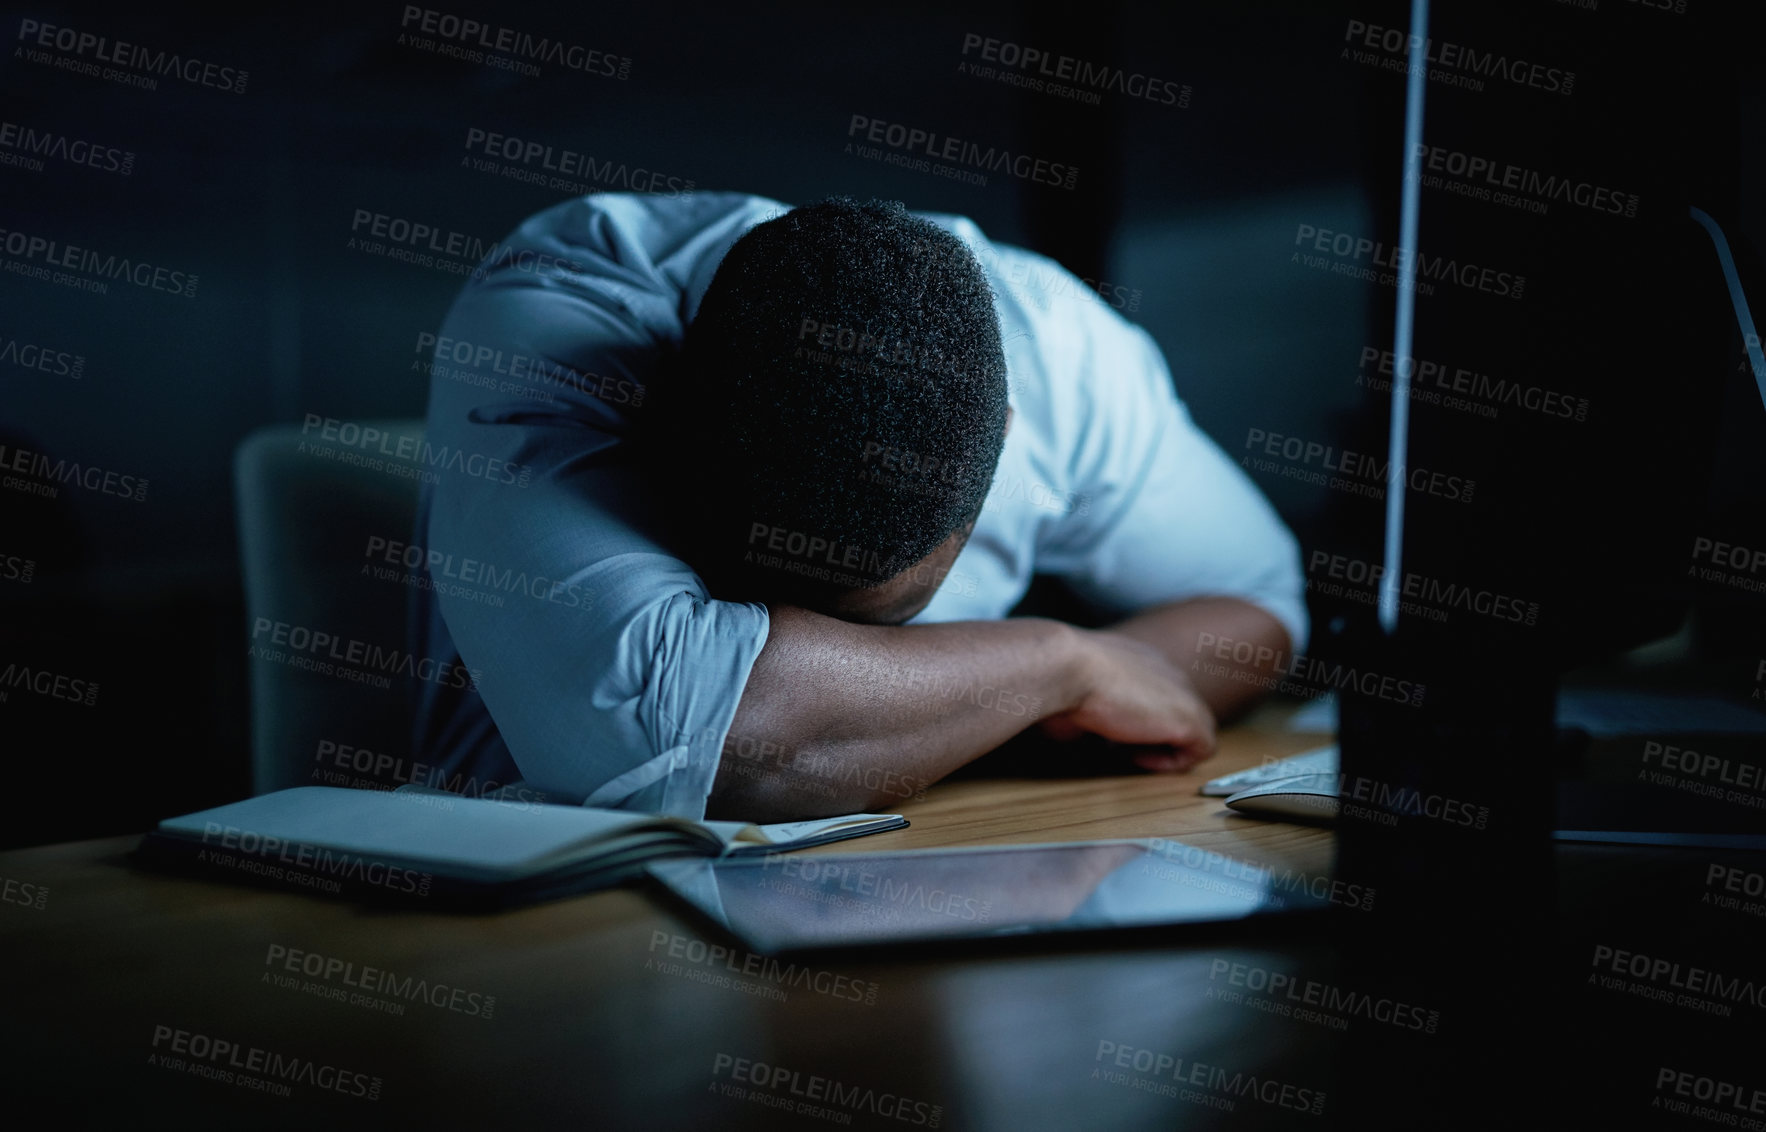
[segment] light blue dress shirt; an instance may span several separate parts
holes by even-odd
[[[530,216],[465,287],[436,338],[427,421],[427,441],[520,466],[519,479],[449,473],[424,486],[415,541],[440,568],[412,611],[417,648],[478,672],[476,691],[425,685],[416,720],[418,756],[480,781],[519,781],[549,799],[701,817],[747,676],[768,635],[765,606],[713,600],[692,568],[669,552],[654,516],[692,503],[655,496],[632,452],[659,361],[678,345],[727,248],[752,226],[790,207],[743,193],[697,193],[682,197],[595,193]],[[1200,596],[1235,596],[1269,611],[1302,651],[1308,630],[1297,544],[1256,486],[1190,419],[1154,340],[1051,259],[987,240],[967,218],[917,213],[954,234],[976,253],[995,291],[1014,414],[995,477],[973,534],[930,604],[912,623],[1003,618],[1024,595],[1034,572],[1060,576],[1103,612],[1121,613]]]

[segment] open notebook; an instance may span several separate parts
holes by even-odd
[[[641,873],[645,863],[662,858],[740,856],[795,849],[907,826],[900,815],[863,814],[767,825],[686,819],[625,811],[473,798],[412,786],[388,792],[305,785],[162,821],[136,851],[140,861],[318,893],[397,902],[411,900],[498,907],[584,892],[617,884]]]

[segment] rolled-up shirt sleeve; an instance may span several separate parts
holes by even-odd
[[[436,599],[450,635],[526,785],[588,804],[702,818],[725,737],[769,625],[764,606],[713,600],[693,568],[666,549],[655,521],[671,504],[648,479],[632,442],[659,359],[678,342],[683,324],[682,273],[700,257],[692,242],[729,237],[684,218],[682,239],[671,237],[637,199],[587,198],[530,219],[508,242],[524,253],[467,286],[437,335],[426,443],[467,456],[464,472],[443,461],[429,511],[429,549],[480,575],[491,570],[507,598],[496,606],[464,587],[437,587]],[[470,474],[476,456],[499,462],[499,475]]]
[[[1285,628],[1296,654],[1305,648],[1309,629],[1300,552],[1294,536],[1250,478],[1194,422],[1178,396],[1162,353],[1147,332],[1096,304],[1086,304],[1077,318],[1077,344],[1068,361],[1081,399],[1068,488],[1073,507],[1042,533],[1038,567],[1062,576],[1074,590],[1100,608],[1122,615],[1159,604],[1206,597],[1234,597],[1266,611]]]

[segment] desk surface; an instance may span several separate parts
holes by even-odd
[[[1371,1017],[1307,1017],[1232,988],[1227,971],[1288,971],[1333,987],[1373,992],[1371,972],[1306,926],[1274,939],[1225,927],[1178,928],[1155,944],[785,964],[727,950],[639,890],[609,891],[484,917],[375,910],[308,896],[138,872],[125,863],[133,836],[18,850],[1,855],[0,951],[7,1008],[3,1055],[12,1094],[41,1094],[72,1118],[115,1120],[117,1113],[183,1113],[182,1125],[576,1128],[1121,1128],[1325,1126],[1341,1111],[1341,1090],[1380,1091],[1350,1069],[1435,1040]],[[941,784],[902,808],[913,828],[819,849],[828,853],[1008,842],[1167,836],[1267,865],[1328,866],[1333,837],[1323,830],[1242,819],[1194,793],[1201,780],[1314,746],[1326,737],[1283,731],[1278,710],[1224,732],[1219,755],[1192,775],[1050,780],[974,779]],[[1262,1096],[1229,1095],[1216,1071],[1280,1083]],[[1301,1111],[1324,1095],[1324,1121]],[[41,909],[19,900],[46,889]]]
[[[1259,765],[1267,759],[1286,757],[1331,741],[1329,734],[1291,732],[1281,725],[1290,713],[1285,707],[1267,707],[1223,734],[1218,754],[1193,773],[1181,775],[1134,775],[1067,779],[964,779],[942,783],[897,808],[912,824],[906,829],[825,846],[811,852],[864,852],[971,845],[1155,837],[1169,837],[1263,865],[1328,866],[1332,836],[1326,829],[1248,819],[1225,808],[1219,799],[1197,794],[1201,781]]]
[[[1152,955],[1125,966],[1100,966],[1096,955],[846,963],[798,970],[742,954],[714,959],[699,931],[640,891],[609,891],[487,917],[390,913],[294,894],[137,872],[123,862],[134,836],[25,849],[0,855],[0,876],[48,890],[43,909],[2,904],[9,1009],[19,1021],[6,1062],[78,1106],[155,1105],[260,1123],[421,1121],[432,1126],[549,1126],[566,1118],[595,1127],[843,1126],[842,1118],[779,1108],[780,1099],[845,1114],[853,1127],[901,1125],[877,1111],[885,1094],[909,1098],[906,1123],[949,1128],[1053,1116],[1049,1104],[1070,1106],[1075,1128],[1103,1108],[1156,1113],[1177,1102],[1088,1081],[1097,1042],[1135,1016],[1143,977],[1173,978],[1200,961]],[[911,828],[820,848],[828,853],[993,843],[1174,836],[1261,863],[1328,863],[1328,832],[1248,820],[1195,793],[1199,781],[1316,745],[1322,737],[1282,731],[1275,710],[1224,733],[1219,754],[1195,774],[1052,780],[972,779],[941,784],[901,806]],[[1016,1010],[1061,988],[1080,1031],[1051,1066],[1012,1066],[1023,1093],[975,1096],[1000,1087],[996,1028],[1017,1023],[977,1004],[1002,999]],[[344,1095],[303,1080],[282,1097],[239,1081],[282,1079],[191,1056],[193,1038],[166,1039],[160,1027],[341,1068],[352,1091],[359,1072],[382,1079],[377,1101]],[[870,1103],[816,1104],[812,1076],[875,1092]],[[762,1097],[745,1097],[756,1061],[798,1072]],[[407,977],[428,982],[441,1007],[412,997]],[[903,1046],[944,1052],[927,1062],[895,1056]]]

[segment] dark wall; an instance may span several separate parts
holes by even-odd
[[[110,489],[0,490],[0,658],[99,687],[92,703],[13,689],[0,705],[0,742],[14,771],[0,841],[18,843],[139,829],[161,816],[236,797],[247,790],[248,705],[231,459],[243,436],[266,423],[422,415],[427,382],[413,367],[417,335],[435,327],[461,282],[460,273],[397,262],[349,247],[359,210],[492,240],[571,192],[474,169],[467,143],[480,130],[581,152],[616,170],[579,189],[629,189],[634,169],[660,175],[666,188],[749,190],[793,203],[832,193],[901,198],[914,208],[968,214],[991,236],[1055,255],[1157,336],[1196,418],[1236,454],[1253,428],[1331,440],[1383,429],[1380,407],[1353,379],[1360,346],[1389,331],[1392,291],[1300,269],[1290,259],[1298,225],[1361,232],[1391,221],[1402,80],[1341,56],[1348,20],[1402,27],[1408,4],[1248,3],[839,7],[479,4],[434,10],[606,52],[612,77],[546,63],[532,76],[423,50],[402,3],[168,13],[135,5],[33,6],[10,13],[0,78],[5,122],[63,147],[34,166],[20,143],[0,148],[0,225],[8,232],[166,268],[158,287],[111,280],[102,293],[17,272],[0,274],[0,406],[0,445],[115,472]],[[848,154],[854,114],[1011,148],[1081,170],[1071,189],[994,175],[980,187]],[[1760,406],[1730,341],[1724,374],[1685,375],[1723,389],[1722,425],[1706,529],[1744,543],[1761,499]],[[1105,90],[1094,105],[967,74],[969,35],[1027,45],[1169,83],[1173,102]],[[1636,80],[1600,65],[1620,44],[1694,25],[1616,1],[1591,12],[1540,3],[1514,6],[1511,23],[1588,62],[1586,114],[1601,114],[1599,83]],[[1730,198],[1717,204],[1748,276],[1756,279],[1762,235],[1758,84],[1748,79],[1729,92]],[[203,81],[158,77],[156,90],[90,73],[95,48],[41,46],[43,24],[217,65]],[[1329,542],[1342,502],[1287,478],[1258,477],[1308,545]],[[1758,616],[1758,601],[1732,586],[1703,596]],[[7,264],[40,267],[44,254],[6,245]],[[43,368],[16,364],[19,346],[36,346]]]

